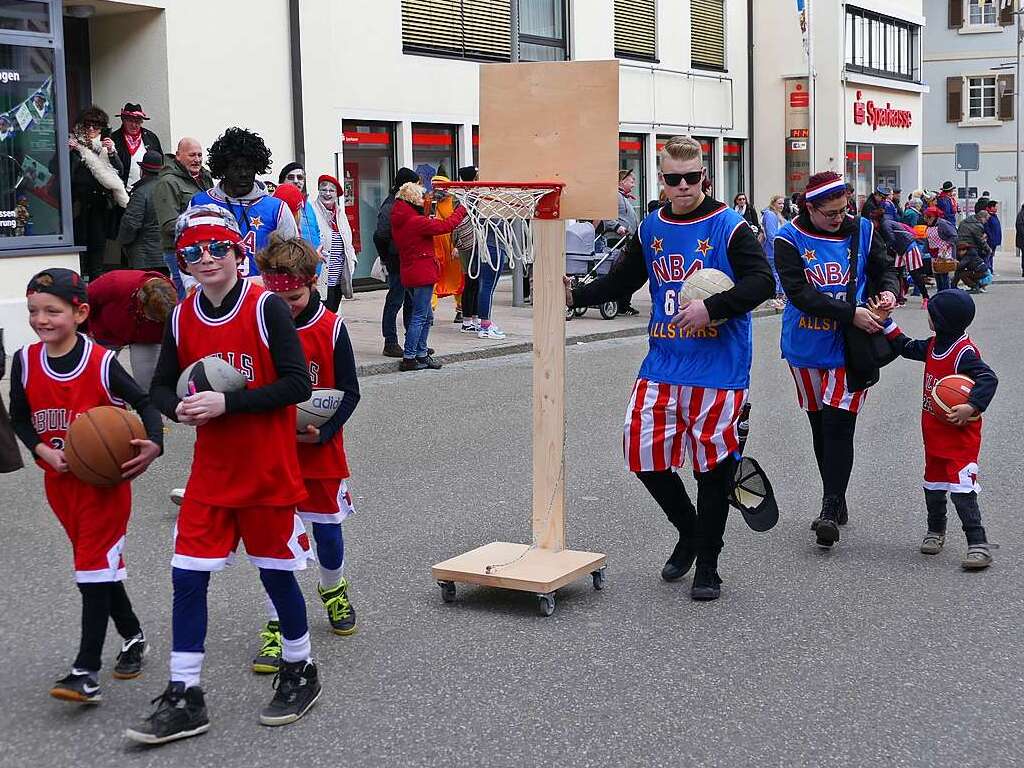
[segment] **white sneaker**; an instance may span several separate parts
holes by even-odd
[[[478,333],[478,338],[483,339],[501,340],[506,338],[506,334],[495,325],[491,325],[485,329],[481,327]]]
[[[460,328],[460,332],[465,333],[478,333],[480,329],[478,325],[473,323],[463,323]]]
[[[181,506],[185,493],[185,488],[173,488],[170,493],[170,498],[171,502],[177,506]]]

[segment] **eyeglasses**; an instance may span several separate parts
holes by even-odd
[[[305,178],[303,173],[299,172],[291,172],[286,175],[286,179],[291,181],[303,180]]]
[[[218,260],[225,258],[232,250],[235,243],[228,241],[211,241],[208,245],[196,244],[191,245],[178,249],[177,253],[186,263],[191,264],[197,263],[202,257],[203,252],[206,251],[210,253],[211,257]]]
[[[667,186],[674,187],[680,186],[681,182],[685,181],[688,186],[693,186],[699,183],[703,179],[704,169],[686,173],[663,173],[662,178]]]
[[[103,129],[101,128],[106,127],[101,123],[89,121],[83,122],[83,127],[88,128]]]
[[[844,206],[843,208],[830,211],[815,207],[815,210],[822,216],[830,220],[839,219],[847,214],[847,208]]]

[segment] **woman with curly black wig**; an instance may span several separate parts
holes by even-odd
[[[253,255],[269,244],[271,235],[275,233],[284,238],[299,237],[294,217],[284,203],[268,194],[264,185],[256,180],[257,174],[267,174],[271,165],[271,152],[258,134],[239,127],[230,127],[211,146],[208,155],[209,168],[214,178],[219,180],[212,190],[195,194],[190,205],[216,204],[230,211],[238,223],[247,259],[239,266],[243,278],[260,274]]]

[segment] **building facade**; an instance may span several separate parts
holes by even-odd
[[[961,201],[966,199],[969,207],[978,196],[986,192],[1001,205],[1003,219],[1012,221],[1021,202],[1017,200],[1016,171],[1017,132],[1015,67],[1019,29],[1015,11],[1019,3],[993,0],[926,0],[926,12],[933,21],[925,31],[923,71],[934,92],[925,107],[924,175],[927,186],[937,187],[944,180],[951,180],[958,187]],[[979,172],[966,174],[955,168],[954,150],[957,143],[978,143],[980,152]],[[1012,249],[1012,236],[1005,244]]]
[[[377,211],[399,166],[415,168],[427,182],[436,171],[452,177],[460,166],[475,163],[478,153],[478,76],[480,63],[510,61],[513,17],[518,14],[518,58],[523,61],[620,59],[620,165],[637,173],[636,204],[639,210],[657,194],[657,150],[666,137],[685,132],[701,139],[717,197],[728,198],[745,189],[750,176],[747,0],[513,0],[382,0],[372,3],[318,0],[8,0],[0,15],[15,17],[44,9],[51,23],[46,32],[17,32],[5,18],[0,26],[0,46],[11,33],[19,40],[33,34],[50,46],[52,62],[10,92],[12,110],[40,89],[52,95],[47,156],[63,169],[68,159],[64,144],[69,119],[90,102],[115,115],[126,101],[141,103],[168,152],[182,136],[195,136],[207,148],[226,126],[239,125],[260,132],[273,152],[272,179],[288,161],[302,158],[311,177],[330,172],[343,180],[359,263],[356,276],[366,280],[376,255],[371,239]],[[37,269],[55,265],[78,267],[70,231],[70,204],[65,177],[51,181],[53,211],[66,209],[67,228],[54,240],[0,241],[0,326],[6,326],[11,344],[28,339],[22,287]],[[24,186],[8,173],[9,194]]]
[[[810,173],[831,169],[845,174],[861,202],[874,186],[884,183],[909,192],[922,184],[921,152],[924,123],[924,95],[930,91],[921,70],[922,33],[926,26],[921,0],[849,0],[806,0],[805,34],[794,2],[754,4],[754,111],[756,115],[781,115],[783,119],[757,120],[753,146],[758,165],[754,191],[757,207],[763,207],[773,193],[791,194],[802,190]]]

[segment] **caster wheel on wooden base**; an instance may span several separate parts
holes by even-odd
[[[546,617],[552,615],[555,609],[555,600],[553,594],[538,594],[538,607],[541,614]]]
[[[605,572],[605,567],[600,569],[596,570],[591,573],[593,582],[593,586],[595,590],[601,590],[604,588],[606,579]]]
[[[437,585],[441,588],[442,598],[445,603],[453,603],[456,599],[456,586],[454,582],[448,581],[439,581]]]

